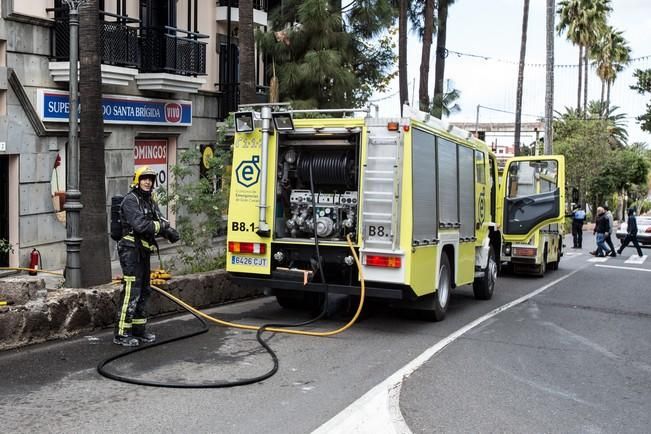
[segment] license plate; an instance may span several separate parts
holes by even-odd
[[[231,255],[231,264],[236,265],[243,265],[261,267],[267,267],[267,259],[265,258],[249,257],[245,256]]]

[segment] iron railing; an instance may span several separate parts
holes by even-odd
[[[138,31],[139,20],[125,16],[117,15],[100,10],[101,23],[100,34],[100,55],[102,64],[109,64],[117,66],[136,67],[140,66],[140,49]],[[65,61],[69,60],[70,33],[68,8],[48,9],[48,12],[55,12],[55,22],[53,28],[53,32],[51,52],[54,59],[58,61]]]
[[[198,40],[209,37],[202,34],[167,26],[163,29],[159,28],[141,28],[141,45],[142,59],[140,68],[141,72],[167,72],[179,75],[206,75],[206,43]],[[177,33],[182,33],[186,37],[179,37]]]
[[[253,0],[253,8],[258,10],[267,11],[268,9],[268,0]],[[230,5],[231,8],[239,8],[239,4],[238,0],[219,0],[218,6],[227,7]]]

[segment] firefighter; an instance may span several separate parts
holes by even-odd
[[[134,174],[130,192],[123,199],[120,208],[123,236],[118,242],[118,253],[123,275],[123,288],[118,306],[117,318],[113,343],[129,347],[136,346],[141,342],[149,343],[155,341],[155,335],[146,330],[146,304],[151,292],[150,281],[150,257],[153,250],[158,248],[156,236],[164,237],[173,243],[179,240],[179,234],[161,215],[159,207],[151,196],[157,173],[148,166],[137,168]]]

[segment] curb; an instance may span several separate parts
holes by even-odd
[[[18,278],[6,278],[0,281],[0,294],[3,300],[14,303],[0,308],[0,351],[52,340],[68,338],[77,334],[111,326],[115,320],[121,286],[116,284],[108,284],[86,289],[63,288],[51,290],[46,290],[44,279],[37,277],[26,279],[22,276]],[[223,270],[175,277],[160,287],[195,307],[202,308],[230,301],[262,295],[263,289],[245,289],[231,282],[229,275]],[[185,311],[170,300],[157,294],[153,294],[148,303],[148,318],[164,314]]]

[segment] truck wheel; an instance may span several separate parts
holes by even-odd
[[[487,265],[483,270],[484,275],[480,278],[476,278],[473,283],[473,290],[475,298],[481,300],[488,300],[492,298],[497,277],[497,272],[498,268],[493,247],[492,244],[489,248],[489,255]]]
[[[545,245],[542,262],[539,266],[537,272],[536,271],[536,276],[540,277],[544,277],[545,273],[546,273],[547,263],[547,256],[548,258],[547,251],[547,245]]]
[[[562,248],[560,244],[557,249],[557,257],[556,261],[550,262],[549,265],[549,269],[554,271],[557,270],[558,270],[560,259],[561,261]]]
[[[451,288],[451,270],[448,258],[446,254],[443,254],[440,262],[438,277],[438,290],[433,295],[433,305],[431,310],[429,313],[429,319],[433,321],[439,321],[444,320],[449,303]]]

